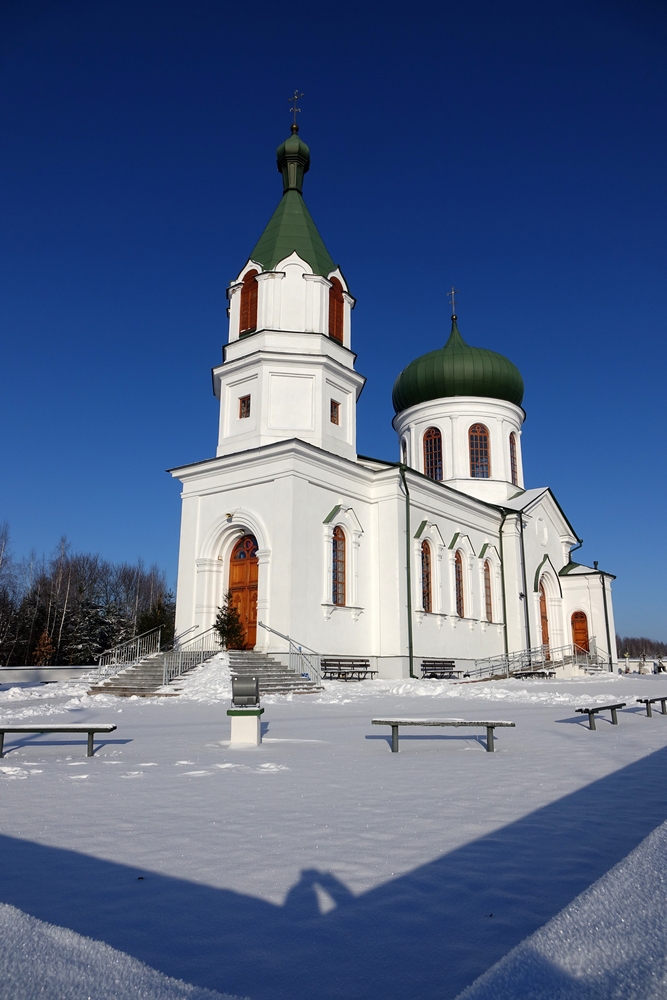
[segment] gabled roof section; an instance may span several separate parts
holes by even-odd
[[[325,277],[333,271],[336,266],[328,252],[300,193],[295,189],[287,189],[284,194],[267,226],[251,254],[251,258],[260,263],[265,270],[273,270],[277,264],[295,252],[310,265],[314,273]]]

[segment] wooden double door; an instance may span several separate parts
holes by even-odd
[[[238,610],[241,622],[245,630],[245,638],[242,648],[251,649],[256,645],[258,576],[258,562],[256,554],[258,546],[255,537],[251,535],[244,535],[235,545],[230,560],[229,589],[233,606]]]

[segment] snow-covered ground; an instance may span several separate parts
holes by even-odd
[[[79,957],[103,948],[94,965],[138,959],[136,974],[173,977],[134,995],[157,998],[188,996],[187,986],[264,1000],[454,998],[469,986],[474,1000],[511,997],[651,997],[664,995],[647,963],[632,959],[649,937],[658,952],[667,945],[658,842],[664,831],[641,843],[667,819],[667,717],[646,718],[634,698],[667,692],[667,678],[611,675],[572,681],[515,681],[469,684],[442,681],[329,683],[320,695],[264,698],[264,745],[235,750],[229,747],[229,672],[223,657],[183,678],[180,698],[130,699],[86,695],[82,682],[0,690],[0,721],[108,720],[119,727],[86,759],[84,739],[69,735],[7,737],[7,755],[0,763],[0,901],[59,929]],[[405,730],[398,756],[389,752],[389,732],[369,722],[384,713],[513,720],[517,728],[497,731],[497,754],[486,754],[481,732],[456,730]],[[628,701],[617,728],[602,716],[594,733],[575,706]],[[0,997],[33,999],[30,954],[22,993],[0,991]],[[83,988],[67,997],[125,998],[123,991],[102,993]],[[534,971],[543,992],[533,992],[530,981]],[[636,880],[651,864],[652,878]]]

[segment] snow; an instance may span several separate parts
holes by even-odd
[[[604,877],[667,820],[667,717],[648,718],[633,699],[667,690],[667,678],[611,674],[569,681],[417,681],[327,682],[319,695],[264,697],[264,743],[256,748],[229,747],[230,672],[224,655],[179,680],[180,698],[148,699],[88,695],[82,681],[0,690],[1,721],[114,721],[119,729],[100,740],[94,758],[85,757],[85,738],[70,734],[6,738],[7,755],[0,763],[0,900],[30,916],[105,945],[185,985],[264,1000],[454,998],[484,974],[503,975],[501,960],[521,953],[520,966],[576,985],[566,996],[595,997],[595,950],[568,914],[599,878],[581,925],[606,927]],[[400,754],[390,754],[390,733],[371,725],[371,718],[398,715],[469,718],[495,717],[499,710],[517,728],[496,730],[496,754],[485,753],[485,732],[442,729],[401,733]],[[627,701],[616,728],[602,717],[593,733],[574,707]],[[641,915],[648,883],[628,884],[614,899]],[[638,960],[633,975],[645,991],[606,993],[618,997],[652,996],[649,974]],[[660,949],[659,892],[655,920],[647,916],[644,932]],[[601,944],[599,961],[609,977],[612,967]],[[575,957],[581,949],[592,956],[590,967]]]

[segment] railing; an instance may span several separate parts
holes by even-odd
[[[475,661],[475,667],[469,671],[469,676],[478,678],[491,677],[508,677],[521,673],[536,671],[575,664],[588,670],[603,671],[606,659],[597,652],[595,638],[589,639],[589,651],[575,644],[553,647],[547,644],[515,652],[508,655],[501,655]]]
[[[289,660],[288,668],[299,676],[305,676],[318,685],[321,683],[320,655],[309,647],[297,644],[293,639],[262,623],[257,621],[258,626],[288,642]]]
[[[92,679],[99,680],[113,676],[130,666],[135,664],[145,657],[159,652],[162,628],[160,626],[116,646],[100,655],[97,667],[92,675]]]
[[[164,654],[163,673],[163,685],[169,684],[172,680],[195,667],[221,651],[220,636],[214,626],[204,632],[183,641],[183,637],[193,630],[194,626],[178,636],[173,650]]]

